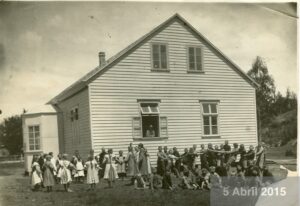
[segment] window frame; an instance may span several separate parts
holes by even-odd
[[[204,70],[204,53],[203,46],[199,45],[187,45],[186,48],[186,59],[187,73],[199,73],[203,74],[205,73]],[[194,61],[195,65],[195,69],[190,69],[190,64],[189,53],[189,49],[192,48],[193,48],[195,53],[194,52],[195,63]],[[201,65],[200,63],[201,68],[199,71],[197,68],[197,64],[198,66],[196,58],[196,49],[198,48],[200,49],[200,53]]]
[[[151,71],[160,72],[170,72],[169,65],[169,47],[168,43],[164,42],[151,42],[150,45],[150,55],[151,67]],[[155,68],[153,62],[154,61],[153,54],[153,46],[155,45],[159,45],[159,52],[160,50],[160,46],[162,45],[166,46],[166,68],[161,68],[161,58],[159,55],[160,59],[160,63],[159,61],[160,66],[159,68]]]
[[[70,116],[70,121],[72,122],[80,120],[79,119],[79,105],[75,105],[77,106],[73,106],[69,112]],[[76,109],[77,111],[77,116],[76,113]]]
[[[219,138],[221,137],[220,130],[220,101],[218,100],[200,100],[201,113],[202,127],[202,138]],[[216,106],[217,113],[211,113],[211,106],[209,106],[209,113],[204,113],[204,110],[203,105],[205,104],[209,104],[207,105],[215,104]],[[213,128],[211,117],[212,117],[215,116],[217,117],[217,134],[212,134],[212,126]],[[209,124],[210,134],[205,134],[205,133],[204,126],[205,128],[204,121],[204,117],[208,117],[207,116],[209,117]]]
[[[39,124],[29,124],[31,125],[27,125],[28,141],[28,151],[33,152],[38,151],[42,151],[42,144],[41,129],[41,125]],[[39,149],[36,149],[36,139],[37,139],[35,134],[36,133],[34,128],[34,132],[33,130],[34,137],[34,145],[33,143],[34,149],[30,149],[30,146],[33,144],[30,144],[30,133],[31,133],[29,128],[31,127],[35,128],[37,126],[39,127]]]
[[[154,100],[150,99],[138,99],[137,102],[137,110],[139,114],[138,116],[135,116],[131,118],[134,125],[134,121],[137,120],[135,121],[139,120],[140,132],[140,137],[136,137],[133,133],[133,140],[140,141],[152,141],[168,139],[168,117],[161,114],[160,107],[161,100],[155,99]],[[157,116],[158,118],[158,136],[152,137],[144,137],[143,130],[143,121],[142,123],[143,116],[142,112],[141,111],[141,104],[157,104],[158,113],[146,114],[143,115],[145,116]],[[164,127],[166,135],[162,137],[161,134],[161,127],[162,129],[161,123],[161,119],[164,118],[165,118],[166,124]],[[132,131],[136,130],[133,124]]]
[[[138,101],[139,110],[139,114],[141,123],[140,128],[141,126],[141,137],[142,139],[147,138],[160,138],[160,132],[161,134],[160,127],[160,102],[158,101],[140,101],[139,103]],[[144,137],[143,130],[143,124],[142,120],[143,116],[158,116],[158,136],[152,137]],[[141,109],[141,104],[157,104],[158,112],[159,113],[147,114],[142,114]]]

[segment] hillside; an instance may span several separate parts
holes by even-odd
[[[263,128],[262,129],[262,140],[266,143],[270,145],[276,146],[277,145],[285,145],[292,140],[296,140],[297,138],[297,110],[292,110],[287,112],[286,112],[277,116],[272,119],[268,125]]]

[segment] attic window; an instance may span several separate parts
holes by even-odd
[[[201,47],[188,47],[188,70],[191,71],[202,71],[203,69],[203,56]]]
[[[79,119],[79,114],[78,107],[75,107],[71,109],[70,114],[70,118],[71,122],[72,122]]]
[[[152,68],[155,70],[167,70],[168,66],[167,53],[167,46],[168,45],[159,43],[156,43],[152,44]]]

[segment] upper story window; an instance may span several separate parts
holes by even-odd
[[[188,70],[191,71],[202,71],[203,69],[203,60],[202,56],[203,56],[202,52],[202,48],[200,47],[188,47]]]
[[[164,70],[168,69],[168,65],[167,52],[168,51],[167,46],[166,44],[157,43],[153,43],[152,46],[152,68],[158,70],[160,69]]]
[[[203,102],[202,105],[203,124],[203,134],[207,136],[214,136],[219,135],[219,130],[218,111],[218,103],[216,102]]]
[[[38,125],[34,125],[36,126],[30,126],[28,127],[29,137],[29,150],[40,150],[40,126]]]
[[[79,119],[79,114],[78,107],[73,107],[75,108],[72,108],[70,112],[70,116],[71,122],[72,122]]]

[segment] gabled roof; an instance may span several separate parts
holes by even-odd
[[[101,67],[97,67],[88,73],[70,86],[64,90],[58,95],[49,101],[48,104],[56,104],[66,99],[80,91],[86,87],[89,83],[102,74],[106,71],[125,56],[136,48],[142,43],[149,38],[150,38],[174,21],[177,19],[193,33],[205,43],[209,47],[213,50],[235,70],[242,77],[251,85],[255,88],[258,87],[258,84],[244,72],[232,61],[226,56],[218,49],[205,37],[199,32],[190,24],[182,17],[177,13],[172,16],[164,22],[155,28],[151,31],[140,38],[118,53],[114,56],[107,60],[105,65]]]

